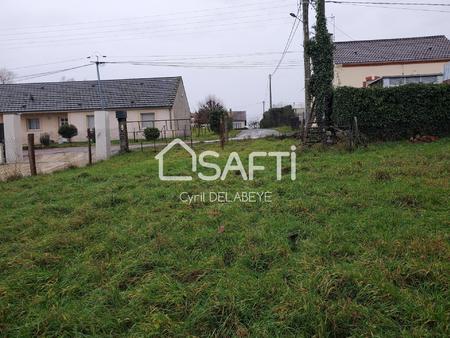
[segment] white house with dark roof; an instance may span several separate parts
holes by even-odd
[[[58,130],[60,125],[67,123],[75,125],[78,130],[78,136],[74,137],[72,141],[86,141],[87,128],[94,128],[94,112],[101,109],[101,102],[99,94],[97,81],[73,81],[69,82],[55,82],[0,85],[0,137],[4,136],[4,129],[9,127],[4,124],[6,114],[20,115],[20,138],[25,145],[28,133],[34,133],[38,143],[40,134],[45,133],[50,134],[51,139],[56,141],[59,137]],[[166,78],[151,78],[108,80],[101,80],[102,91],[107,111],[109,111],[111,139],[118,139],[119,135],[117,120],[115,116],[115,111],[126,111],[128,116],[128,131],[131,136],[142,137],[142,130],[148,127],[156,127],[168,137],[177,136],[190,133],[190,110],[183,82],[181,77],[168,77]]]
[[[247,112],[245,111],[231,111],[231,116],[233,127],[233,129],[242,129],[246,128],[247,122]]]
[[[383,77],[383,85],[386,81],[389,86],[420,82],[427,83],[441,83],[445,65],[450,61],[450,42],[444,35],[439,36],[433,36],[391,39],[335,42],[334,60],[335,66],[334,86],[363,87]]]

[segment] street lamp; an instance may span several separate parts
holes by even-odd
[[[290,16],[300,21],[300,22],[304,22],[294,13],[290,13]]]

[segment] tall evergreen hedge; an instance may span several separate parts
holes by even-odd
[[[291,120],[296,117],[295,112],[292,106],[288,105],[280,108],[272,108],[267,111],[263,113],[263,118],[260,122],[260,128],[270,128],[282,126],[287,126],[291,125]]]
[[[353,117],[357,117],[360,131],[373,139],[392,140],[401,139],[419,134],[446,136],[450,135],[450,85],[442,84],[437,85],[423,84],[412,84],[403,86],[387,88],[361,88],[341,87],[334,90],[333,113],[332,119],[336,125],[343,127],[350,125]]]

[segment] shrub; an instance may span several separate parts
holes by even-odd
[[[219,134],[220,134],[220,130],[221,120],[224,115],[226,120],[228,130],[232,130],[232,119],[228,117],[228,112],[223,108],[219,108],[210,112],[209,118],[209,122],[210,128],[214,133]]]
[[[154,128],[149,127],[145,129],[144,132],[145,139],[148,141],[153,141],[158,139],[160,135],[160,133],[159,129],[155,128]]]
[[[264,112],[263,118],[260,122],[260,128],[270,128],[282,126],[290,126],[293,118],[299,120],[296,116],[292,106],[289,105],[281,108],[274,108],[270,109],[266,112]]]
[[[47,147],[49,146],[51,142],[50,135],[47,133],[42,133],[40,136],[40,144]]]
[[[64,138],[68,139],[70,143],[72,137],[76,136],[78,135],[78,131],[76,127],[73,125],[69,124],[65,124],[59,127],[58,134]]]
[[[440,135],[444,136],[450,134],[450,86],[443,84],[438,85],[422,84],[413,84],[404,86],[387,88],[357,88],[343,87],[335,89],[333,107],[333,122],[339,126],[344,127],[349,125],[353,118],[357,117],[360,131],[372,139],[391,140],[407,138],[418,134],[427,135]]]

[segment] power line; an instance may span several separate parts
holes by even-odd
[[[177,58],[177,60],[194,60],[203,59],[238,58],[251,56],[255,56],[278,55],[282,54],[284,52],[275,52],[260,52],[248,53],[236,54],[230,53],[232,54],[222,54],[200,55],[182,55],[184,54],[176,55],[166,55],[134,56],[110,56],[116,58],[163,58],[161,59],[168,58]],[[294,53],[296,52],[289,51],[286,53]],[[154,61],[156,60],[151,60]]]
[[[356,40],[355,38],[348,34],[340,28],[335,24],[334,23],[334,27],[343,34],[352,40]]]
[[[398,7],[382,5],[361,4],[351,3],[340,3],[341,5],[345,5],[361,7],[372,8],[378,8],[394,10],[404,10],[408,11],[425,12],[446,13],[450,13],[450,11],[446,10],[431,9],[423,8],[416,8]]]
[[[44,66],[60,64],[76,61],[78,61],[83,59],[85,58],[78,58],[74,59],[71,59],[59,61],[48,63],[39,64],[23,66],[12,68],[7,68],[10,70],[16,70],[30,68],[44,67]]]
[[[256,62],[248,63],[239,62],[231,63],[206,63],[184,62],[169,61],[167,62],[143,62],[135,61],[129,60],[131,61],[115,61],[105,62],[108,64],[125,64],[137,66],[145,66],[166,67],[189,68],[197,68],[208,69],[212,68],[225,69],[240,69],[263,68],[268,68],[272,66],[272,63],[268,62],[264,63],[254,63]],[[289,69],[298,67],[300,64],[294,60],[283,66],[283,69]]]
[[[250,69],[267,68],[271,67],[273,63],[269,62],[263,63],[244,63],[240,62],[232,63],[205,63],[183,62],[142,62],[129,60],[131,61],[115,61],[101,62],[107,64],[125,64],[137,66],[169,67],[183,68],[216,69]],[[36,73],[17,77],[16,80],[21,81],[31,80],[36,78],[49,76],[69,71],[91,66],[91,64],[86,64],[52,71]],[[298,67],[300,65],[293,60],[284,66],[283,69],[290,69]]]
[[[72,70],[78,69],[86,67],[91,66],[91,64],[86,64],[82,65],[58,70],[40,73],[26,75],[17,77],[16,80],[21,81],[33,79],[35,78],[48,76],[60,73],[66,72]]]
[[[32,46],[37,47],[47,47],[57,45],[59,46],[62,43],[71,43],[71,45],[82,43],[86,43],[86,41],[92,41],[107,42],[127,41],[152,38],[170,37],[190,35],[204,33],[214,33],[239,29],[245,26],[277,21],[284,20],[284,18],[265,18],[261,20],[257,20],[240,22],[232,22],[224,24],[217,24],[216,27],[220,26],[225,27],[231,26],[232,28],[213,30],[210,25],[193,27],[194,30],[189,31],[171,30],[159,30],[155,32],[160,34],[152,34],[152,31],[147,31],[144,33],[137,33],[138,37],[136,34],[129,35],[129,37],[124,36],[120,38],[114,37],[109,38],[101,37],[84,38],[62,39],[47,41],[35,41],[34,43],[30,42],[23,45],[16,45],[12,44],[7,47],[13,49],[28,47]],[[173,34],[164,34],[166,33],[175,33]],[[150,33],[150,37],[146,35]]]
[[[154,26],[140,27],[133,27],[126,29],[118,29],[92,32],[85,34],[86,33],[69,35],[68,34],[39,37],[39,42],[50,42],[69,39],[69,41],[73,41],[83,39],[93,39],[104,38],[105,34],[113,34],[126,32],[134,35],[137,34],[149,34],[161,32],[169,32],[178,31],[175,29],[170,30],[166,28],[179,27],[186,28],[190,26],[197,27],[202,27],[206,24],[209,28],[211,23],[215,26],[220,26],[235,25],[242,22],[241,20],[243,19],[262,18],[262,20],[252,20],[254,21],[265,21],[272,18],[273,20],[273,16],[268,18],[267,14],[260,15],[238,16],[222,19],[218,24],[216,19],[187,22],[171,24],[167,24],[162,27],[158,24],[156,30]],[[31,42],[36,41],[37,37],[27,37],[23,38],[9,38],[0,40],[3,42],[7,42],[11,41],[16,42]]]
[[[52,33],[71,32],[80,32],[75,34],[81,36],[89,36],[98,35],[106,33],[114,33],[128,31],[138,31],[147,30],[154,27],[148,25],[160,27],[164,24],[164,30],[168,27],[173,27],[180,26],[184,27],[188,24],[204,23],[213,22],[217,22],[217,16],[221,17],[221,22],[225,21],[248,18],[267,16],[267,13],[260,15],[256,14],[263,11],[287,7],[284,5],[282,6],[260,7],[253,9],[239,11],[239,15],[236,15],[236,11],[231,11],[223,13],[214,13],[214,18],[211,14],[205,15],[190,16],[187,20],[200,19],[206,18],[210,20],[204,20],[188,22],[185,19],[182,23],[177,20],[173,20],[176,24],[166,24],[172,17],[167,18],[162,17],[149,21],[118,24],[111,25],[100,27],[92,27],[72,29],[62,29],[46,31],[22,33],[10,33],[4,34],[0,33],[0,37],[13,37],[15,38],[3,39],[3,41],[33,40],[39,37],[42,38],[50,38],[67,37],[67,34],[52,35],[44,36],[44,34]],[[116,29],[100,30],[103,28],[114,28]],[[229,14],[233,15],[230,17],[223,17]],[[247,11],[250,15],[243,16]],[[32,35],[33,36],[25,37],[28,35]]]
[[[29,26],[25,26],[9,28],[2,28],[2,31],[21,30],[40,28],[55,28],[62,27],[79,26],[96,24],[104,22],[112,22],[125,21],[125,24],[130,24],[131,19],[134,23],[135,20],[150,18],[160,18],[165,16],[173,18],[173,17],[187,14],[192,13],[211,12],[215,14],[217,13],[217,11],[228,9],[233,9],[235,14],[236,8],[253,7],[255,6],[258,7],[262,4],[275,2],[279,4],[281,0],[267,0],[265,1],[251,2],[251,3],[220,7],[203,9],[199,9],[186,11],[173,12],[165,15],[161,14],[157,14],[149,16],[131,17],[119,19],[115,19],[95,20],[80,22],[72,23],[66,23],[49,25]]]
[[[296,33],[300,24],[300,20],[295,19],[291,28],[290,33],[283,52],[281,57],[274,70],[271,74],[272,76],[277,72],[281,65],[285,57],[287,52],[288,52]],[[297,13],[297,18],[299,15],[301,10],[301,6],[299,4],[298,6]]]
[[[149,62],[162,61],[167,61],[202,60],[209,60],[232,59],[244,59],[250,57],[254,57],[258,58],[267,56],[278,55],[282,54],[282,52],[269,51],[265,52],[243,53],[216,54],[204,55],[199,54],[193,55],[184,54],[174,55],[163,55],[133,56],[111,56],[110,59],[123,58],[149,58]],[[70,59],[46,63],[37,64],[20,66],[12,68],[8,67],[8,69],[12,70],[16,70],[32,68],[36,68],[65,63],[82,60],[85,60],[85,58],[77,58],[73,59]],[[288,52],[289,54],[295,52]],[[140,60],[144,62],[147,60]],[[267,60],[268,63],[272,61]]]

